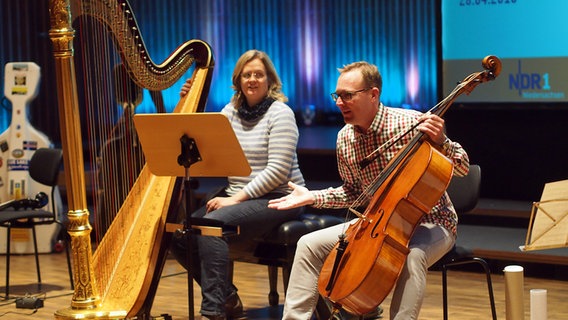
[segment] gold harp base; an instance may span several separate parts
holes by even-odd
[[[73,319],[126,319],[127,312],[123,310],[119,311],[112,311],[95,309],[89,310],[81,310],[69,308],[56,311],[54,315],[56,320]]]

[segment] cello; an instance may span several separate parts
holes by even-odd
[[[399,277],[409,252],[408,243],[424,215],[428,214],[444,193],[451,179],[453,172],[453,163],[425,139],[423,133],[418,132],[404,148],[400,150],[373,182],[351,206],[348,210],[359,217],[357,221],[349,225],[325,261],[318,280],[318,292],[331,302],[335,313],[342,308],[353,314],[363,315],[375,309],[391,291]],[[468,76],[443,100],[427,112],[441,117],[460,94],[464,93],[469,94],[478,84],[495,79],[501,71],[501,61],[495,56],[487,56],[481,62],[485,70]],[[395,143],[390,141],[367,156],[360,164],[362,168],[369,164],[386,148]],[[357,211],[365,202],[367,204],[362,214]],[[402,134],[410,133],[419,124],[415,124],[410,130]]]

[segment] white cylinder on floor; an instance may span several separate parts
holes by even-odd
[[[524,320],[524,301],[523,303],[524,295],[523,296],[524,288],[524,270],[522,266],[515,265],[511,265],[504,268],[505,281],[505,288],[506,310],[506,320]]]
[[[547,320],[547,289],[530,289],[530,320]]]

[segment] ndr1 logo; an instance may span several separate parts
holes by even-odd
[[[509,90],[516,90],[519,92],[519,96],[526,98],[549,98],[553,99],[564,98],[564,92],[551,92],[550,77],[549,73],[539,74],[541,73],[526,73],[522,71],[521,60],[518,60],[518,70],[516,74],[509,74]]]

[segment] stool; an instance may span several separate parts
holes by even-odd
[[[236,261],[268,265],[268,271],[270,290],[268,296],[270,306],[277,306],[279,303],[279,295],[277,289],[277,280],[278,268],[281,267],[284,287],[284,292],[286,292],[289,280],[290,273],[294,258],[297,241],[302,236],[313,231],[329,227],[343,222],[344,220],[336,216],[309,212],[301,215],[299,219],[285,222],[276,228],[270,233],[262,238],[256,239],[253,245],[255,249],[249,250],[242,250],[238,248],[231,247],[230,249],[232,262]],[[233,276],[233,263],[229,275],[231,280]]]

